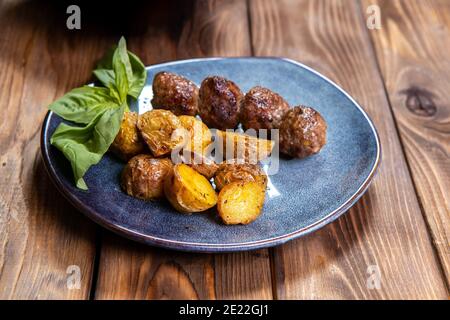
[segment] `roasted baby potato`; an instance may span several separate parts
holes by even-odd
[[[241,163],[236,159],[234,159],[221,163],[215,175],[214,180],[217,189],[220,190],[227,185],[233,182],[240,181],[254,181],[258,183],[265,189],[267,185],[267,176],[260,166],[255,164]]]
[[[243,98],[243,94],[237,85],[233,82],[222,77],[214,76],[203,79],[199,92],[199,104],[198,111],[200,116],[207,126],[211,128],[215,128],[223,130],[228,129],[233,129],[238,125],[240,108],[241,102]]]
[[[221,131],[217,130],[217,139],[219,139],[218,147],[222,146],[223,157],[226,159],[231,159],[235,158],[244,159],[245,162],[256,164],[257,162],[269,157],[274,146],[274,142],[271,140],[260,139],[253,136],[226,131]]]
[[[281,123],[279,135],[280,147],[280,151],[285,154],[294,157],[303,158],[319,152],[326,143],[326,135],[327,125],[323,117],[317,111],[312,108],[303,106],[296,106],[288,111],[285,115]]]
[[[177,74],[166,72],[160,72],[155,75],[152,87],[154,96],[151,102],[153,107],[156,109],[165,109],[170,111],[177,115],[188,115],[193,116],[197,113],[198,101],[198,87],[191,81]]]
[[[181,147],[184,140],[184,133],[185,131],[178,117],[171,112],[166,110],[151,110],[139,116],[137,125],[143,139],[147,144],[155,157],[166,155],[174,149]]]
[[[207,149],[207,148],[211,143],[212,139],[212,135],[208,127],[201,121],[196,118],[191,116],[187,116],[183,115],[178,117],[182,125],[187,131],[189,140],[183,148],[197,153],[204,153]]]
[[[129,195],[144,200],[150,200],[163,197],[164,193],[164,181],[167,175],[171,172],[173,164],[168,158],[160,158],[158,159],[154,158],[150,155],[137,155],[130,160],[122,171],[121,180],[121,188]]]
[[[173,167],[172,173],[166,177],[164,185],[164,191],[167,198],[174,208],[180,212],[187,213],[202,212],[216,205],[217,201],[217,196],[215,191],[209,181],[202,175],[190,167],[184,164],[178,164]]]
[[[218,214],[226,225],[244,224],[248,224],[256,219],[261,213],[264,204],[265,196],[265,190],[259,183],[252,181],[236,181],[238,182],[233,182],[225,186],[220,192],[218,197],[217,206]]]
[[[209,180],[214,177],[216,172],[219,167],[213,159],[209,158],[204,155],[197,153],[193,152],[181,155],[182,162],[186,164],[204,176]]]
[[[138,115],[134,112],[125,112],[123,116],[121,126],[118,133],[110,147],[110,151],[123,160],[127,161],[136,155],[142,153],[146,150],[146,146],[139,133],[137,126]]]
[[[240,121],[245,129],[251,128],[256,130],[265,129],[279,129],[284,114],[289,108],[289,104],[278,94],[264,87],[257,86],[254,87],[246,94],[241,107]]]

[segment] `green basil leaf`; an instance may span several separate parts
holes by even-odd
[[[118,46],[114,53],[113,58],[113,67],[115,78],[115,84],[120,97],[121,101],[125,101],[129,91],[129,87],[130,79],[132,76],[132,71],[126,47],[125,40],[121,38]]]
[[[145,85],[147,76],[147,72],[144,65],[138,57],[132,53],[128,52],[132,69],[133,70],[131,83],[128,95],[132,96],[133,98],[138,99],[139,96],[142,90]]]
[[[112,108],[106,109],[100,113],[88,124],[84,127],[76,127],[63,123],[58,126],[51,138],[51,144],[58,148],[70,162],[77,187],[84,190],[88,189],[83,177],[90,167],[98,163],[107,151],[114,140],[120,128],[121,123],[126,104]]]
[[[89,123],[101,112],[110,107],[117,105],[118,101],[113,97],[111,97],[110,92],[107,88],[99,87],[85,86],[83,87],[74,89],[69,92],[51,104],[50,104],[48,108],[64,119],[78,123],[85,124]]]
[[[116,86],[115,80],[113,61],[116,52],[120,57],[118,57],[123,65],[127,77],[129,89],[127,93],[130,96],[137,99],[146,82],[147,73],[144,65],[136,55],[126,50],[126,43],[124,38],[122,37],[119,42],[118,46],[110,49],[104,57],[98,64],[96,70],[94,70],[94,75],[107,87],[112,88],[111,84],[114,82]],[[128,56],[124,53],[128,53]]]
[[[115,75],[113,70],[109,69],[97,69],[92,72],[95,76],[105,87],[110,88],[115,88]]]

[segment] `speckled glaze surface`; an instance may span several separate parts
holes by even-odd
[[[375,128],[365,113],[351,97],[326,78],[309,68],[291,60],[275,58],[208,58],[171,62],[149,67],[147,83],[138,102],[131,107],[141,111],[149,107],[153,76],[160,71],[169,71],[183,75],[199,84],[208,75],[219,75],[231,79],[246,93],[252,86],[261,85],[281,94],[293,106],[301,104],[312,106],[322,114],[328,125],[328,143],[320,153],[305,159],[281,159],[279,173],[270,177],[271,183],[262,215],[255,222],[245,226],[226,226],[221,223],[214,210],[201,214],[186,215],[178,213],[165,201],[145,202],[128,196],[120,190],[119,177],[124,164],[108,153],[101,162],[90,169],[85,177],[89,190],[84,192],[74,186],[69,162],[49,142],[51,135],[62,119],[50,112],[43,123],[41,146],[44,162],[51,178],[63,195],[77,208],[99,224],[125,237],[152,245],[186,251],[219,252],[248,250],[278,245],[316,230],[336,219],[353,205],[369,186],[380,160],[380,144]]]

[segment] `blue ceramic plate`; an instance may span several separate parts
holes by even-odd
[[[380,160],[380,144],[375,128],[365,112],[350,96],[332,82],[312,69],[291,60],[274,58],[209,58],[170,62],[149,67],[147,83],[138,102],[132,108],[142,111],[150,108],[151,86],[155,74],[160,71],[171,71],[185,76],[198,84],[209,75],[220,75],[233,80],[245,92],[255,85],[261,85],[279,93],[293,106],[301,104],[312,106],[322,114],[328,123],[327,144],[320,153],[305,159],[280,160],[279,173],[270,177],[270,182],[262,215],[254,222],[245,226],[227,226],[221,223],[214,211],[202,214],[185,215],[177,212],[165,201],[145,202],[131,197],[122,192],[119,185],[119,177],[124,164],[108,154],[95,166],[90,169],[85,177],[90,190],[82,191],[74,187],[70,165],[60,152],[50,145],[49,140],[53,132],[62,119],[50,112],[45,119],[42,132],[42,153],[49,174],[61,193],[77,208],[99,224],[125,237],[152,245],[186,251],[220,252],[248,250],[278,245],[316,230],[338,218],[358,200],[370,184]]]

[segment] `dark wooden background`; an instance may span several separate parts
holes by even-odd
[[[0,187],[0,298],[9,299],[174,299],[377,299],[448,298],[450,281],[450,211],[449,206],[450,168],[450,0],[354,0],[146,1],[127,1],[127,6],[81,3],[82,29],[70,31],[66,27],[68,1],[0,1]],[[48,104],[68,90],[91,80],[91,69],[108,47],[117,42],[120,35],[126,36],[130,49],[139,55],[146,65],[178,59],[211,56],[282,56],[295,59],[316,69],[340,85],[360,103],[373,119],[380,135],[383,149],[382,167],[370,189],[348,213],[337,221],[313,234],[272,249],[230,254],[188,254],[147,247],[120,238],[100,228],[74,209],[60,196],[47,177],[40,157],[39,142],[41,124]],[[368,30],[366,8],[373,3],[381,8],[382,26],[380,30]],[[378,290],[367,287],[368,267],[375,264],[381,272],[381,286]],[[70,265],[80,266],[81,275],[80,289],[71,289],[67,285]]]

